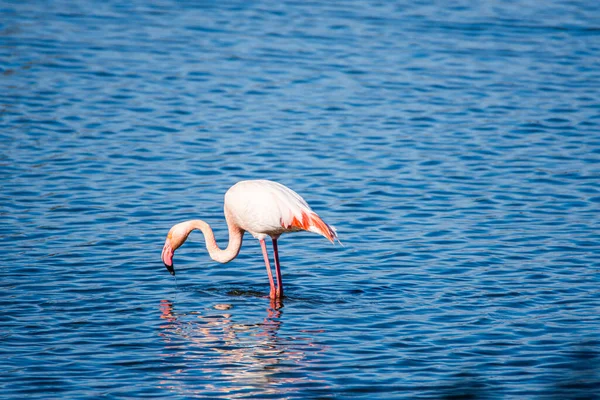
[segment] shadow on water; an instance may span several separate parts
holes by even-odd
[[[597,350],[584,344],[569,352],[570,359],[570,363],[560,370],[561,376],[554,385],[552,399],[567,399],[571,400],[596,399],[600,398],[600,355]]]
[[[439,398],[446,400],[480,400],[489,398],[488,392],[485,388],[485,385],[480,377],[474,374],[466,372],[468,373],[461,373],[456,376],[456,383],[443,393]]]
[[[265,300],[265,304],[271,303],[271,307],[278,308],[282,307],[281,301],[275,301],[268,298],[268,291],[264,291],[250,287],[244,287],[244,284],[237,284],[215,287],[200,287],[197,285],[181,285],[177,284],[177,290],[184,292],[196,293],[212,297],[216,295],[220,296],[240,298],[256,298]],[[288,298],[284,295],[284,299]]]
[[[283,336],[279,333],[283,323],[281,318],[283,313],[281,302],[271,301],[264,314],[254,322],[243,322],[248,319],[247,315],[237,315],[230,304],[217,304],[211,309],[185,314],[176,313],[174,302],[162,300],[160,304],[160,318],[165,321],[160,327],[165,346],[163,357],[171,359],[175,358],[181,367],[166,374],[161,382],[161,387],[186,396],[200,394],[217,397],[230,396],[239,393],[274,396],[280,396],[295,390],[297,384],[306,385],[323,386],[323,382],[305,372],[310,363],[307,353],[313,354],[325,350],[308,337]]]
[[[600,388],[600,355],[593,346],[582,344],[567,353],[570,361],[556,366],[556,380],[552,383],[548,383],[546,387],[541,386],[540,391],[548,394],[539,396],[540,399],[555,400],[591,400],[599,398]],[[449,400],[478,400],[496,398],[502,395],[502,388],[491,389],[485,378],[470,372],[456,374],[455,381],[448,389],[439,390],[439,398]]]
[[[243,298],[255,298],[264,300],[265,305],[271,302],[268,296],[268,285],[263,285],[259,287],[250,285],[246,282],[234,283],[218,286],[212,286],[208,287],[195,284],[185,284],[177,283],[177,290],[183,292],[196,293],[210,297],[219,296]],[[307,295],[306,291],[293,285],[285,285],[286,290],[279,308],[283,307],[284,302],[290,303],[294,302],[317,305],[322,304],[341,304],[348,303],[348,298],[352,298],[356,293],[352,290],[340,293],[333,297],[325,296],[320,293],[313,295]]]

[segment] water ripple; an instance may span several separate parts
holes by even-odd
[[[55,2],[46,7],[8,1],[0,5],[4,19],[0,23],[0,241],[3,251],[0,286],[4,323],[0,335],[0,384],[4,398],[172,397],[177,398],[591,398],[600,384],[598,348],[600,163],[598,5],[582,2],[448,4],[441,2],[417,4],[352,0],[338,3],[178,3],[162,0],[153,3]],[[344,246],[331,246],[313,234],[283,236],[280,248],[287,294],[282,303],[270,302],[260,247],[248,236],[239,258],[227,265],[215,265],[208,256],[198,233],[178,253],[178,279],[173,281],[158,259],[167,229],[180,220],[202,218],[214,226],[218,243],[225,243],[227,232],[222,213],[222,194],[239,179],[273,178],[295,189],[339,232]]]

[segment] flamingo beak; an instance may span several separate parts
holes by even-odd
[[[170,242],[170,238],[166,238],[165,244],[163,248],[161,257],[163,262],[169,273],[173,276],[175,276],[175,271],[173,265],[173,259],[174,251],[172,247]]]

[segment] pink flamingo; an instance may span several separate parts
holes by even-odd
[[[211,227],[203,220],[190,220],[176,224],[170,229],[162,251],[162,260],[169,272],[174,276],[173,257],[175,250],[181,246],[193,230],[198,229],[203,233],[210,257],[217,262],[226,263],[232,260],[239,254],[244,233],[249,232],[260,242],[270,284],[270,299],[283,297],[283,288],[278,253],[277,240],[281,234],[304,230],[322,235],[333,243],[337,237],[336,230],[327,224],[313,211],[302,197],[284,185],[268,180],[239,181],[226,192],[224,202],[224,211],[229,233],[228,247],[222,250],[218,247]],[[272,239],[277,281],[277,289],[275,287],[265,242],[267,235]]]

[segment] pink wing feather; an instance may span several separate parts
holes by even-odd
[[[281,226],[286,229],[295,230],[304,230],[313,232],[322,235],[333,243],[337,236],[335,229],[323,221],[310,207],[302,197],[292,190],[280,184],[275,183],[274,187],[280,210],[282,216],[281,221]]]

